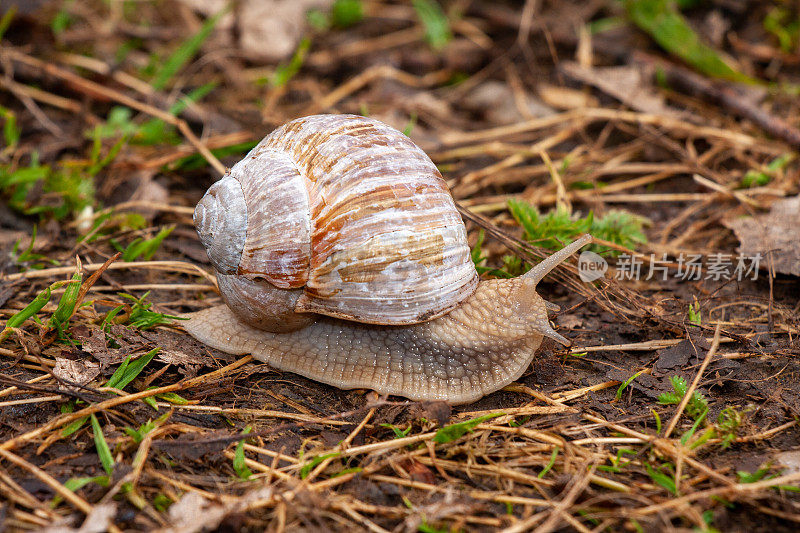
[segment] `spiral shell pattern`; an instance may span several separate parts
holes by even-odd
[[[316,115],[293,120],[272,132],[231,169],[229,177],[239,181],[246,206],[246,233],[236,273],[252,279],[261,278],[280,288],[304,288],[304,293],[296,302],[296,310],[376,324],[408,324],[426,321],[446,313],[476,290],[478,279],[467,245],[465,227],[443,178],[428,156],[404,134],[376,120],[354,115]]]

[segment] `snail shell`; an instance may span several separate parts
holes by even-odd
[[[402,325],[427,321],[447,313],[475,291],[479,279],[470,257],[465,228],[444,180],[428,156],[402,133],[377,120],[353,115],[316,115],[293,120],[272,132],[210,189],[198,205],[194,217],[198,233],[219,276],[220,291],[231,309],[244,321],[270,331],[285,331],[304,327],[312,318],[301,313],[314,313],[371,324]],[[261,308],[281,307],[277,318],[262,315]]]

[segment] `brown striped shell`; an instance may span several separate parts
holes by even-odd
[[[465,228],[442,176],[427,155],[404,134],[374,119],[351,115],[315,115],[288,122],[266,137],[221,180],[212,186],[195,210],[195,224],[212,263],[221,274],[241,276],[249,280],[264,280],[281,289],[304,289],[293,305],[296,312],[310,312],[367,323],[400,325],[426,321],[448,312],[476,290],[478,277],[470,257]]]

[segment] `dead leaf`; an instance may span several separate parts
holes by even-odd
[[[583,323],[583,319],[573,314],[568,314],[566,315],[559,315],[556,319],[558,326],[563,328],[570,329],[576,329],[582,327]]]
[[[571,78],[593,86],[637,111],[667,116],[680,117],[681,113],[665,104],[663,97],[655,90],[650,81],[652,77],[643,66],[629,66],[585,68],[573,62],[560,62],[560,71]]]
[[[143,173],[138,185],[130,197],[129,201],[135,201],[158,204],[168,203],[169,197],[169,192],[166,187],[155,181],[150,173]],[[143,207],[140,207],[137,211],[145,217],[149,221],[153,219],[159,212],[155,210]]]
[[[412,481],[415,481],[433,485],[436,484],[436,477],[433,471],[425,465],[414,459],[410,459],[407,461],[402,462],[399,466],[405,470],[409,475]]]
[[[63,522],[55,524],[42,530],[43,533],[102,533],[107,531],[117,512],[117,505],[114,501],[101,504],[95,505],[85,519],[80,528],[74,528]]]
[[[724,45],[724,39],[731,26],[731,21],[718,10],[713,10],[707,14],[703,22],[702,28],[704,36],[717,48],[722,48]]]
[[[775,454],[775,462],[779,465],[783,466],[786,470],[782,472],[782,475],[788,475],[800,472],[800,450],[796,450],[792,451],[786,451]]]
[[[703,351],[711,347],[703,338],[695,338],[693,343],[688,340],[684,340],[673,346],[658,350],[657,349],[658,359],[655,364],[655,370],[662,373],[668,370],[685,367],[693,358],[697,360],[701,359],[704,355]]]
[[[273,62],[285,59],[292,55],[305,31],[307,22],[306,13],[312,9],[329,10],[334,0],[243,0],[238,2],[236,10],[223,16],[218,22],[214,34],[224,43],[232,45],[237,37],[240,50],[251,60]],[[228,4],[228,0],[181,0],[185,5],[207,17],[216,14]]]
[[[464,98],[464,105],[476,111],[485,113],[487,120],[494,123],[501,124],[515,123],[525,118],[518,108],[513,91],[508,84],[497,81],[488,81],[479,85]],[[542,117],[554,114],[555,110],[541,101],[535,95],[525,93],[524,98],[524,104],[529,114],[534,117]]]
[[[217,458],[221,456],[222,451],[229,443],[226,439],[231,436],[229,433],[222,431],[216,431],[203,435],[189,434],[170,440],[161,440],[153,442],[153,447],[167,453],[175,459],[182,462],[187,461],[193,462],[203,458],[209,462],[212,458]]]
[[[107,502],[93,507],[93,508],[78,531],[78,533],[101,533],[108,530],[109,525],[116,514],[117,506],[115,502]]]
[[[14,282],[12,283],[5,283],[0,285],[0,307],[4,306],[6,302],[7,302],[25,285],[21,282]]]
[[[409,412],[414,418],[425,418],[436,422],[439,427],[444,426],[450,419],[452,412],[452,406],[446,402],[442,401],[431,401],[427,402],[420,402],[413,405]]]
[[[168,515],[171,526],[156,530],[162,533],[192,533],[200,531],[216,531],[224,519],[230,515],[240,512],[251,502],[267,500],[274,496],[273,487],[266,486],[248,492],[236,501],[223,505],[208,500],[196,492],[186,492],[179,501],[169,507]],[[230,529],[223,526],[221,529],[225,530]]]
[[[742,256],[754,257],[759,253],[764,259],[759,262],[762,269],[767,269],[767,253],[772,251],[771,258],[776,272],[800,276],[800,196],[776,200],[772,205],[769,213],[755,216],[723,221],[724,225],[733,230],[741,244],[737,250]]]
[[[141,336],[153,344],[162,348],[155,358],[160,361],[187,369],[190,373],[195,374],[201,366],[211,367],[215,366],[215,361],[205,353],[205,348],[194,340],[187,340],[185,336],[168,330],[140,331]]]
[[[81,385],[85,385],[91,381],[100,374],[100,364],[86,360],[72,360],[60,357],[56,357],[56,363],[53,369],[53,375],[60,380]],[[65,387],[71,389],[73,389],[77,387]]]
[[[205,264],[209,264],[209,261],[206,250],[200,242],[195,239],[191,239],[186,238],[186,234],[181,232],[182,227],[172,233],[173,239],[166,239],[163,243],[164,248],[176,251],[197,263]]]
[[[671,369],[684,367],[689,361],[692,356],[698,355],[689,341],[685,340],[675,345],[664,349],[657,350],[658,358],[655,365],[656,369],[663,371]]]
[[[284,59],[292,55],[306,28],[306,13],[312,9],[328,10],[332,4],[332,0],[274,0],[265,2],[261,0],[247,0],[240,4],[238,15],[239,43],[245,53],[253,59],[271,61]]]
[[[207,530],[214,530],[221,522],[228,511],[222,506],[206,499],[196,492],[187,492],[178,501],[171,505],[168,511],[169,520],[172,526],[165,531],[192,533]]]
[[[75,332],[75,338],[81,342],[82,350],[90,354],[105,367],[121,363],[130,354],[139,351],[152,348],[146,340],[141,338],[137,329],[121,325],[112,324],[107,326],[107,332],[119,346],[118,348],[108,348],[106,340],[106,334],[99,328],[78,328]]]
[[[102,363],[110,364],[112,357],[107,346],[105,333],[99,328],[90,329],[85,327],[81,328],[76,327],[73,331],[74,336],[81,344],[82,350],[90,354]],[[121,362],[122,358],[120,361],[113,362]]]

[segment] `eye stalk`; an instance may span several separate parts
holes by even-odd
[[[536,265],[523,276],[523,278],[533,281],[534,285],[538,284],[549,272],[571,255],[587,244],[592,243],[592,235],[585,234],[548,257]]]
[[[247,211],[244,195],[239,182],[228,174],[211,186],[196,207],[193,218],[195,226],[201,241],[207,252],[209,259],[217,271],[224,274],[236,274],[246,239]]]
[[[552,329],[547,316],[547,311],[557,312],[560,307],[543,299],[536,291],[537,284],[551,271],[559,264],[581,248],[592,241],[592,237],[588,234],[580,237],[560,250],[546,258],[521,277],[526,282],[517,292],[516,301],[519,308],[517,312],[521,314],[525,312],[533,313],[528,319],[533,329],[542,335],[550,338],[566,346],[572,345],[570,341]]]

